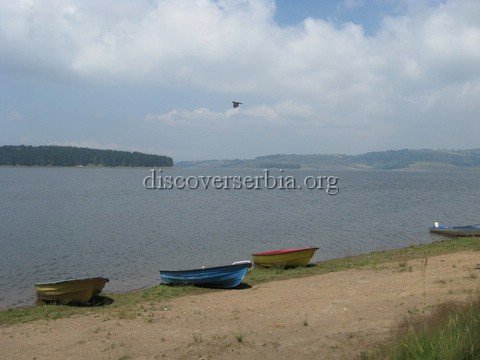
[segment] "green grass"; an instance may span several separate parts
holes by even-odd
[[[325,261],[308,267],[286,269],[278,268],[270,269],[254,268],[246,275],[245,284],[254,285],[275,280],[281,280],[311,276],[349,269],[372,268],[379,268],[383,264],[396,262],[400,264],[412,259],[427,258],[431,256],[467,250],[480,251],[480,238],[458,238],[449,240],[435,242],[428,244],[355,256]],[[142,315],[142,308],[147,304],[157,304],[177,297],[214,291],[190,286],[175,287],[162,285],[158,285],[151,288],[123,294],[104,294],[115,301],[111,304],[106,306],[86,307],[80,307],[56,305],[48,305],[0,310],[0,326],[7,326],[18,323],[24,323],[39,320],[48,320],[94,313],[103,314],[106,309],[113,310],[107,316],[121,318],[134,318]]]
[[[65,306],[38,306],[34,307],[17,308],[2,310],[0,313],[0,324],[5,325],[9,325],[17,323],[22,323],[29,322],[41,319],[56,319],[70,316],[82,312],[81,308],[76,308]]]
[[[457,360],[480,359],[480,297],[465,304],[451,302],[443,304],[434,309],[429,315],[408,320],[402,325],[398,336],[393,342],[371,355],[363,355],[364,359],[392,359],[399,360],[420,359],[425,360],[442,359]]]
[[[246,277],[245,282],[252,285],[269,281],[286,279],[310,276],[349,269],[370,268],[376,268],[386,263],[392,263],[396,262],[400,264],[404,263],[409,260],[427,258],[432,256],[462,251],[469,250],[480,251],[480,238],[467,237],[434,242],[422,245],[418,245],[392,250],[382,251],[330,260],[318,263],[313,266],[299,268],[285,269],[281,268],[269,269],[256,268],[248,273]]]
[[[134,318],[140,315],[141,306],[152,302],[157,303],[189,294],[206,292],[211,290],[187,286],[174,287],[162,285],[158,285],[151,288],[122,294],[102,293],[113,300],[112,304],[104,306],[86,306],[82,307],[65,305],[42,305],[29,307],[15,308],[0,310],[0,326],[7,326],[19,323],[26,323],[39,320],[50,320],[94,313],[102,313],[106,310],[112,310],[108,315],[122,319]]]
[[[244,335],[241,333],[239,333],[235,335],[235,337],[237,341],[237,342],[242,343],[243,343],[244,339]]]

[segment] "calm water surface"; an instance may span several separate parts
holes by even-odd
[[[406,172],[286,170],[284,175],[293,175],[301,182],[305,176],[334,175],[339,177],[339,195],[331,196],[320,190],[148,190],[143,187],[143,178],[149,174],[149,169],[91,168],[23,168],[1,167],[0,172],[0,307],[32,304],[35,298],[33,283],[67,278],[102,275],[111,278],[106,291],[125,291],[158,284],[158,268],[179,269],[224,264],[251,258],[251,252],[296,246],[319,246],[315,261],[337,257],[434,241],[439,238],[429,235],[428,228],[434,220],[452,224],[480,223],[480,172]],[[260,170],[208,169],[174,169],[164,169],[164,175],[263,175]]]

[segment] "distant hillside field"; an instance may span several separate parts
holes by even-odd
[[[326,155],[322,154],[302,155],[286,155],[282,154],[261,156],[251,159],[188,161],[178,162],[176,166],[183,167],[218,168],[222,167],[231,168],[268,168],[297,169],[301,168],[310,169],[331,169],[335,170],[350,169],[365,169],[388,170],[411,169],[452,169],[456,168],[471,169],[480,169],[480,149],[464,150],[416,150],[404,149],[373,152],[357,155]]]
[[[45,166],[114,166],[137,167],[168,167],[173,166],[173,162],[172,158],[166,156],[124,151],[92,149],[88,148],[80,148],[68,146],[38,146],[16,145],[8,145],[4,146],[0,146],[0,165]]]

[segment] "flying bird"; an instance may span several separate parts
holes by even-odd
[[[238,108],[239,106],[240,104],[241,106],[242,102],[232,101],[233,105],[233,108]]]

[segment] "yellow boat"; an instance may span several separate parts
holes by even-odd
[[[45,301],[56,301],[64,303],[86,303],[101,292],[105,285],[110,280],[102,277],[96,277],[94,278],[88,278],[67,280],[55,282],[41,283],[35,284],[35,288],[38,298]]]
[[[306,266],[309,262],[318,248],[314,247],[310,247],[308,248],[293,248],[271,251],[261,252],[252,254],[254,262],[256,266],[269,267],[291,267]]]

